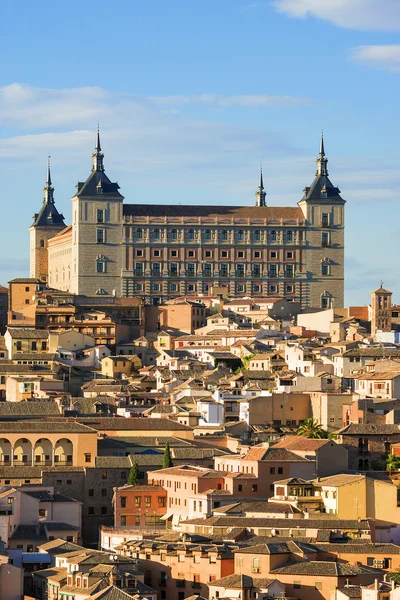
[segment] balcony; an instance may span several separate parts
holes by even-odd
[[[176,587],[181,588],[185,588],[186,586],[186,581],[184,580],[178,580],[177,578],[176,583]]]

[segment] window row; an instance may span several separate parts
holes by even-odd
[[[246,259],[248,250],[236,250],[236,252],[232,250],[220,250],[219,258],[226,259]],[[159,248],[151,248],[151,258],[162,258],[163,250]],[[263,259],[265,256],[262,250],[253,250],[251,257],[253,259]],[[194,250],[186,250],[186,258],[196,258],[200,255],[197,250],[193,249]],[[286,260],[291,260],[295,259],[296,251],[287,251],[283,254]],[[268,254],[270,260],[279,260],[279,251],[271,250]],[[176,249],[169,249],[169,258],[179,258],[180,251]],[[135,256],[142,259],[145,255],[145,250],[142,248],[135,248]],[[214,258],[214,250],[203,250],[203,258]]]
[[[150,230],[149,235],[152,240],[158,240],[165,237],[172,241],[180,239],[185,239],[191,241],[201,238],[206,241],[217,239],[221,241],[228,241],[234,239],[237,241],[246,241],[244,240],[260,241],[267,238],[271,241],[283,240],[287,242],[294,241],[297,237],[297,231],[291,230],[279,231],[281,230],[273,230],[266,232],[255,229],[245,230],[241,229],[237,230],[213,230],[209,229],[205,230],[192,229],[184,230],[173,229],[167,231],[167,236],[163,230],[157,228]],[[135,239],[144,239],[146,231],[142,228],[137,228],[134,232]],[[130,230],[126,226],[125,231],[126,238],[130,237]],[[302,230],[299,233],[299,239],[302,239]]]
[[[209,286],[203,284],[201,291],[196,284],[187,283],[185,286],[187,292],[194,292],[198,291],[202,293],[207,293],[209,290]],[[279,293],[279,288],[278,284],[269,284],[267,293],[273,295]],[[170,283],[168,286],[168,292],[180,292],[180,285],[175,283]],[[295,291],[295,286],[291,284],[286,284],[284,287],[285,294],[293,294]],[[162,289],[162,284],[156,283],[151,283],[151,292],[160,292]],[[234,287],[237,293],[246,293],[246,284],[238,284]],[[252,293],[259,293],[263,292],[263,286],[259,284],[252,284]],[[141,283],[135,283],[135,292],[141,292],[145,291],[145,284]]]
[[[281,271],[276,264],[270,264],[267,269],[263,271],[262,265],[257,264],[253,264],[250,273],[246,269],[246,265],[242,263],[237,263],[232,270],[229,263],[219,263],[219,277],[225,277],[230,276],[243,277],[247,276],[256,277],[266,276],[276,278],[280,272],[285,277],[291,278],[295,276],[295,266],[287,263]],[[183,272],[185,276],[193,277],[198,276],[211,276],[217,273],[217,268],[211,263],[207,263],[200,265],[197,263],[186,263],[186,269],[183,264],[180,270],[180,263],[169,263],[168,268],[168,274],[171,276],[179,276]],[[152,276],[160,276],[162,272],[162,264],[153,262],[150,271]],[[145,272],[144,263],[135,263],[135,267],[134,271],[136,276],[143,276]]]

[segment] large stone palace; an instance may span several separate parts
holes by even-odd
[[[342,307],[344,300],[344,203],[339,191],[329,180],[323,137],[320,146],[315,177],[296,206],[285,207],[267,206],[261,171],[255,205],[241,206],[142,204],[126,204],[117,184],[109,179],[105,172],[99,132],[97,132],[91,172],[85,182],[78,182],[76,194],[72,197],[72,224],[66,227],[63,216],[56,209],[49,165],[42,207],[34,216],[30,231],[30,276],[45,281],[50,287],[85,295],[106,294],[127,297],[138,296],[154,304],[182,295],[207,294],[223,289],[232,297],[280,297],[300,302],[303,307]]]

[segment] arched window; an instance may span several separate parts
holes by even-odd
[[[153,232],[153,239],[160,239],[160,230],[158,229],[154,229]]]
[[[170,235],[170,239],[173,240],[177,240],[178,235],[177,235],[178,233],[176,229],[172,229],[174,230],[171,230]]]
[[[44,239],[41,239],[40,242],[40,247],[43,248],[45,247],[45,243]]]
[[[293,231],[289,230],[286,233],[286,241],[288,242],[292,242],[293,240]]]
[[[193,229],[189,229],[191,230],[188,230],[187,237],[188,240],[194,240],[195,234]]]
[[[143,230],[142,228],[138,228],[137,230],[136,228],[136,238],[138,239],[142,239],[143,237]]]
[[[204,239],[208,241],[211,240],[211,229],[210,231],[209,229],[205,231],[204,235]]]
[[[270,234],[270,240],[272,241],[276,241],[277,237],[277,232],[274,230],[272,230]]]
[[[239,230],[237,236],[238,241],[243,241],[244,239],[244,232],[243,230]]]
[[[260,241],[261,237],[261,232],[258,230],[257,229],[254,233],[254,240],[256,241]]]

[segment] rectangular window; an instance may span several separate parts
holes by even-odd
[[[329,214],[325,213],[322,213],[321,220],[321,225],[322,227],[326,227],[329,226]]]
[[[275,474],[275,467],[270,467],[270,474]]]
[[[285,276],[290,278],[293,277],[293,265],[289,264],[291,265],[285,265]]]
[[[226,263],[221,263],[220,266],[220,275],[223,276],[223,277],[228,275],[228,264]]]
[[[120,499],[120,504],[121,508],[126,508],[127,502],[127,497],[123,496],[121,496]]]
[[[96,271],[99,273],[103,273],[105,270],[105,265],[104,261],[100,260],[97,260],[96,263]]]
[[[151,496],[145,496],[145,507],[151,507]]]
[[[187,266],[187,275],[190,276],[194,276],[195,274],[195,264],[193,263],[188,263]]]
[[[97,243],[104,243],[105,239],[105,230],[103,229],[98,228],[97,231]]]
[[[272,277],[276,277],[277,273],[277,266],[275,265],[270,265],[269,268],[269,276]]]
[[[330,237],[328,232],[322,232],[321,237],[321,245],[325,247],[330,246]]]
[[[326,263],[322,263],[321,268],[321,272],[323,276],[325,276],[329,275],[329,265]]]
[[[84,455],[85,459],[85,463],[90,463],[91,461],[91,453],[85,453]]]
[[[136,275],[141,276],[143,275],[143,263],[137,262],[136,261],[135,267],[135,271]]]
[[[104,221],[104,210],[102,209],[97,209],[97,223],[103,223]]]
[[[93,514],[94,516],[94,508],[93,506],[89,506],[88,509],[88,515],[92,516]]]
[[[135,507],[141,507],[141,498],[140,496],[136,496],[135,499]]]

